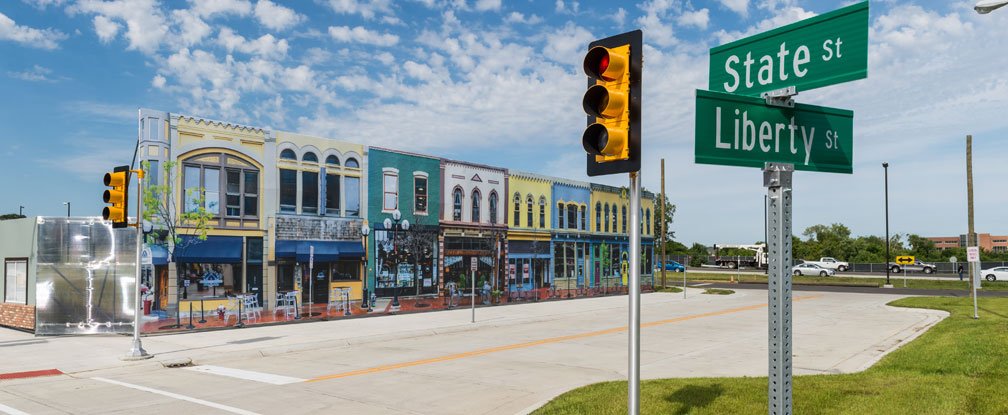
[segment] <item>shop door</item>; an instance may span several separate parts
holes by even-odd
[[[245,288],[245,292],[251,294],[256,294],[260,305],[264,304],[263,301],[263,294],[262,290],[263,285],[262,266],[261,264],[248,264],[246,271],[246,276],[245,280],[246,284]]]

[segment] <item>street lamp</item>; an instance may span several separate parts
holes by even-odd
[[[974,7],[975,11],[980,14],[986,14],[1003,6],[1008,5],[1008,0],[980,0]]]
[[[884,169],[885,195],[885,207],[886,251],[886,258],[885,262],[886,274],[886,286],[891,286],[890,279],[890,267],[889,263],[890,259],[890,248],[889,225],[888,193],[888,173],[887,175],[888,164],[886,161],[881,164]]]
[[[383,222],[384,228],[387,230],[391,229],[392,233],[392,245],[393,255],[396,259],[394,277],[395,281],[394,294],[392,305],[393,310],[398,310],[400,305],[398,297],[399,289],[399,282],[398,275],[399,267],[396,239],[398,230],[408,231],[409,227],[409,223],[408,220],[402,219],[400,211],[397,209],[392,212],[392,218],[385,218]]]
[[[24,216],[23,213],[24,206],[19,206],[19,216]]]
[[[369,312],[373,311],[368,300],[369,300],[369,292],[367,288],[368,278],[368,238],[367,240],[370,230],[366,222],[362,224],[360,231],[365,249],[364,262],[364,269],[362,277],[363,279],[362,302],[361,307]]]
[[[67,206],[67,217],[69,218],[71,215],[71,208],[70,203],[68,200],[67,202],[63,202],[63,204]]]

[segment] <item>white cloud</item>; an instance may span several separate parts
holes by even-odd
[[[675,19],[680,25],[687,26],[693,26],[700,29],[706,29],[709,22],[709,10],[705,8],[700,10],[685,12]]]
[[[582,60],[588,44],[594,39],[594,35],[586,29],[569,22],[565,26],[551,33],[546,34],[546,43],[542,52],[543,56],[561,64],[573,64],[577,65]]]
[[[626,15],[627,17],[627,11],[623,8],[621,6],[613,16],[614,20],[617,25],[618,26],[622,27],[625,23]]]
[[[744,17],[748,15],[749,0],[720,0],[721,4],[725,7],[735,12]]]
[[[346,26],[330,26],[328,30],[331,37],[336,40],[342,42],[361,43],[379,46],[392,46],[398,43],[399,39],[397,35],[372,31],[360,26],[351,28]]]
[[[578,1],[570,1],[569,4],[564,2],[563,0],[555,0],[555,11],[559,14],[577,14],[579,11],[579,7],[580,5]]]
[[[51,69],[38,65],[34,65],[32,69],[21,72],[7,72],[8,76],[18,79],[35,82],[54,82],[57,80],[49,76],[53,73]]]
[[[200,43],[202,40],[210,35],[212,31],[211,27],[194,11],[186,9],[180,9],[178,10],[173,10],[171,15],[173,23],[180,29],[178,35],[173,37],[176,44],[183,46],[192,46]]]
[[[248,16],[252,11],[252,4],[247,0],[189,0],[191,6],[191,10],[199,16],[205,18],[211,18],[217,15],[229,15]]]
[[[652,0],[639,6],[645,13],[635,21],[647,35],[648,42],[656,44],[665,47],[671,46],[677,44],[678,42],[671,24],[667,19],[670,13],[679,9],[677,4],[673,10],[673,5],[670,0]]]
[[[32,6],[38,9],[43,10],[50,6],[60,7],[67,0],[22,0],[23,2]]]
[[[151,85],[156,88],[159,89],[163,89],[165,86],[167,81],[165,77],[159,74],[152,79]]]
[[[496,10],[500,10],[501,6],[501,0],[477,0],[475,4],[475,9],[481,11]]]
[[[540,23],[544,20],[542,18],[534,14],[527,17],[522,13],[515,11],[510,13],[505,17],[505,21],[509,23],[519,23],[524,24],[535,25]]]
[[[38,29],[22,25],[18,25],[11,19],[4,14],[0,12],[0,40],[9,40],[27,46],[38,48],[51,50],[59,47],[58,42],[66,38],[66,35],[59,31],[51,29]]]
[[[126,37],[129,42],[128,49],[150,54],[157,50],[168,31],[166,21],[158,3],[154,0],[117,0],[111,1],[89,0],[79,0],[76,4],[69,6],[67,10],[70,14],[83,13],[99,14],[109,21],[123,21],[126,25]]]
[[[96,15],[93,20],[95,31],[102,43],[108,43],[116,37],[121,27],[121,25],[110,19],[102,15]]]
[[[242,36],[237,34],[231,29],[223,26],[218,33],[217,43],[222,46],[230,53],[236,51],[243,53],[275,58],[283,57],[287,54],[289,47],[287,40],[283,39],[277,39],[269,33],[254,40],[249,40]]]
[[[372,19],[378,14],[393,14],[390,4],[390,0],[328,0],[326,4],[334,11],[341,14],[358,14],[367,19]]]
[[[268,28],[274,30],[284,30],[297,24],[303,21],[305,17],[297,13],[291,9],[274,3],[268,0],[259,0],[255,7],[255,15],[259,22]]]

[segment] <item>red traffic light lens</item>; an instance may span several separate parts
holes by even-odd
[[[609,58],[608,54],[604,54],[599,61],[598,69],[598,73],[600,74],[605,73],[609,66]]]

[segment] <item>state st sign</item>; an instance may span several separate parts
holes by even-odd
[[[766,162],[792,163],[796,170],[842,173],[852,173],[853,141],[853,111],[809,105],[796,104],[794,108],[767,106],[764,99],[700,90],[696,90],[695,163],[755,167],[763,168]]]
[[[798,92],[867,77],[869,1],[853,5],[710,49],[709,90],[757,97],[764,92],[795,86]]]

